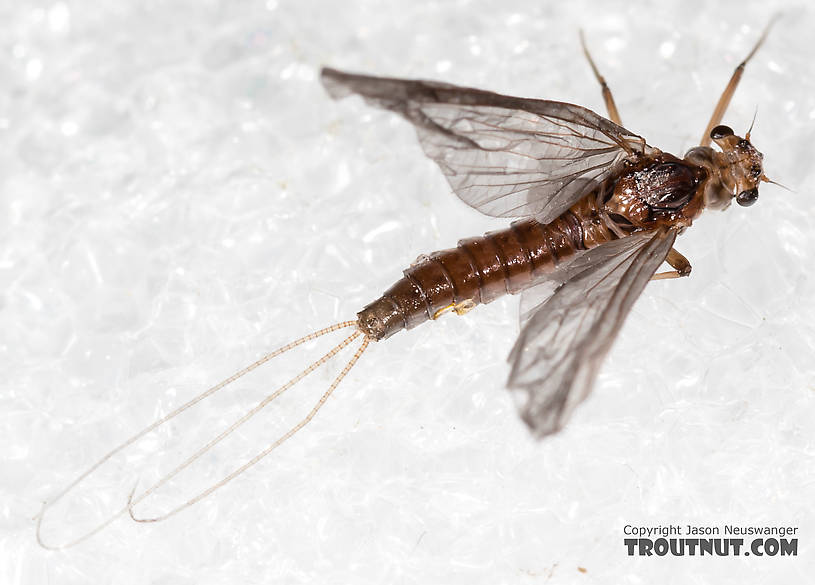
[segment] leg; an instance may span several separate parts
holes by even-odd
[[[453,303],[438,310],[433,315],[432,319],[438,319],[442,315],[450,311],[454,311],[458,315],[464,315],[476,306],[475,302],[471,299],[468,299],[457,304]]]
[[[777,19],[777,15],[770,21],[759,39],[753,48],[747,56],[735,69],[730,79],[717,104],[700,143],[701,146],[709,146],[711,141],[710,133],[712,129],[720,124],[722,119],[743,74],[746,65],[762,45],[770,29]]]
[[[683,255],[673,248],[672,248],[667,255],[666,260],[670,266],[675,270],[659,273],[654,275],[651,280],[671,279],[689,276],[691,272],[691,264]]]
[[[584,54],[588,61],[597,80],[600,84],[602,89],[602,93],[609,116],[610,120],[619,125],[623,125],[622,124],[618,111],[610,90],[604,78],[599,72],[587,48],[582,30],[580,30],[579,35]]]

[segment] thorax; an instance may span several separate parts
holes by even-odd
[[[619,236],[641,231],[654,230],[662,227],[680,229],[687,228],[705,207],[704,189],[710,174],[705,166],[661,152],[630,163],[624,171],[601,186],[596,195],[598,205],[610,228]]]

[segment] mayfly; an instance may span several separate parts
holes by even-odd
[[[747,64],[765,40],[769,25],[745,59],[735,69],[698,144],[681,158],[648,145],[644,139],[624,128],[609,87],[592,60],[581,33],[583,51],[601,88],[609,119],[570,103],[513,97],[444,83],[367,76],[324,68],[320,80],[333,99],[358,94],[369,104],[399,114],[413,125],[425,154],[438,164],[456,195],[473,208],[491,217],[516,218],[508,228],[460,241],[456,247],[420,257],[391,288],[357,314],[357,318],[316,331],[269,354],[161,418],[111,451],[43,506],[36,526],[41,545],[41,521],[47,510],[114,455],[185,410],[273,358],[318,337],[346,328],[352,332],[345,339],[254,407],[152,486],[132,494],[122,508],[93,530],[56,549],[78,544],[125,513],[141,523],[162,520],[196,503],[262,459],[310,421],[370,345],[452,311],[460,315],[506,294],[521,294],[521,333],[511,352],[508,387],[519,394],[521,416],[537,438],[557,432],[590,391],[601,363],[633,304],[650,280],[684,277],[691,273],[691,263],[673,247],[676,238],[706,209],[725,209],[733,200],[745,207],[757,202],[759,182],[771,182],[763,172],[762,155],[751,143],[750,130],[741,138],[721,121]],[[357,341],[356,351],[307,415],[264,450],[213,485],[163,515],[144,519],[133,508],[276,398]],[[673,269],[656,273],[663,261]]]

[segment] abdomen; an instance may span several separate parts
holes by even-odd
[[[403,329],[411,329],[450,308],[468,309],[476,305],[490,302],[506,294],[515,294],[526,288],[580,250],[596,246],[615,237],[595,217],[593,198],[587,197],[550,224],[542,224],[531,218],[515,222],[509,228],[460,241],[456,248],[439,251],[423,257],[404,272],[404,276],[375,301],[358,313],[359,328],[374,340],[384,339]]]

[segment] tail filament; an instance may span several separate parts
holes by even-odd
[[[339,384],[357,362],[370,343],[370,339],[359,330],[355,331],[321,357],[261,401],[214,438],[158,481],[137,494],[135,486],[128,498],[126,505],[86,533],[64,544],[58,545],[47,545],[42,538],[42,521],[46,512],[95,471],[114,456],[173,418],[274,358],[300,345],[333,332],[358,325],[358,321],[344,321],[309,334],[269,353],[188,401],[117,446],[106,454],[49,501],[45,502],[37,518],[36,534],[39,544],[44,548],[54,550],[72,547],[95,535],[127,512],[136,522],[156,522],[170,517],[200,501],[257,463],[295,434],[311,421]],[[361,345],[306,416],[254,457],[214,484],[182,504],[161,515],[147,518],[137,517],[133,508],[185,469],[290,388],[331,359],[361,336],[363,337]]]

